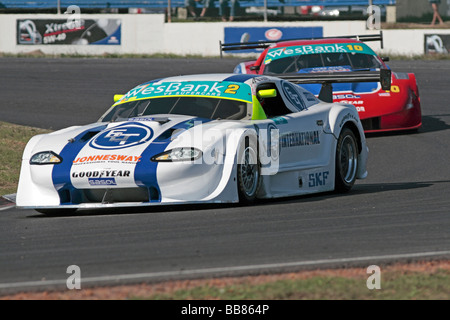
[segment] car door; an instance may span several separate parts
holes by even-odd
[[[281,171],[286,170],[297,170],[320,166],[326,162],[329,157],[329,153],[326,147],[329,143],[330,135],[324,132],[324,125],[327,121],[328,110],[324,108],[314,108],[320,101],[315,98],[311,93],[287,81],[281,81],[278,85],[278,91],[286,106],[292,112],[283,116],[272,118],[279,130],[280,167]]]

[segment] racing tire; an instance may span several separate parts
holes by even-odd
[[[261,174],[260,165],[257,148],[257,138],[251,137],[246,137],[244,142],[245,142],[243,147],[238,154],[237,175],[237,179],[239,199],[239,203],[246,204],[253,203],[255,200],[261,184]]]
[[[357,141],[353,131],[346,127],[341,132],[337,142],[335,164],[336,171],[335,176],[335,191],[337,192],[344,193],[350,191],[354,184],[356,179],[358,166],[358,150]]]

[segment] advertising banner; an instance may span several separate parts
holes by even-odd
[[[17,32],[17,44],[20,45],[121,45],[121,19],[80,19],[74,20],[52,19],[18,19],[16,28]]]
[[[450,50],[450,34],[425,34],[425,54],[448,54]]]

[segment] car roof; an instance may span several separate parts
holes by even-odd
[[[214,74],[199,74],[185,75],[175,76],[157,79],[149,81],[143,84],[162,82],[178,82],[199,81],[214,81],[219,82],[224,81],[245,83],[252,78],[261,76],[259,75],[245,74],[223,73],[216,73]]]

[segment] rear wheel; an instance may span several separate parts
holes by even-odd
[[[357,141],[353,132],[348,128],[344,128],[341,132],[337,143],[335,164],[336,168],[335,181],[335,190],[339,192],[348,192],[352,187],[355,182],[357,173],[358,163],[358,152]]]
[[[258,157],[257,149],[255,139],[251,139],[250,137],[245,137],[245,146],[239,150],[241,150],[238,157],[237,173],[239,198],[240,202],[245,203],[249,203],[253,202],[256,198],[260,185],[261,180],[260,177],[260,167]]]

